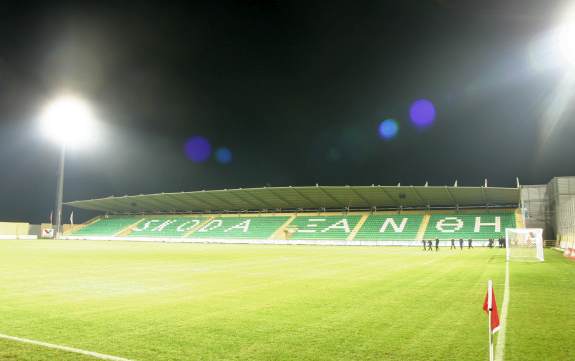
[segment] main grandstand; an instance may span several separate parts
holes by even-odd
[[[422,239],[440,239],[444,245],[452,238],[472,239],[484,244],[488,239],[504,237],[506,228],[524,227],[523,216],[518,209],[520,202],[520,188],[437,186],[356,186],[330,187],[317,185],[310,187],[275,187],[154,194],[105,198],[70,202],[69,206],[101,212],[105,214],[68,230],[65,238],[98,239],[154,240],[191,242],[236,242],[355,245],[419,245]]]

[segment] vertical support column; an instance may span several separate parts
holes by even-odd
[[[63,197],[64,175],[65,157],[66,149],[66,145],[62,143],[58,165],[58,174],[56,194],[55,213],[55,231],[54,238],[56,239],[60,238],[61,234],[62,222],[62,207]]]

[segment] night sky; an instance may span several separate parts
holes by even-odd
[[[0,220],[46,222],[54,203],[58,148],[38,132],[38,118],[43,104],[63,92],[75,92],[91,102],[103,129],[97,146],[68,152],[64,201],[117,195],[244,187],[303,185],[367,185],[374,184],[437,185],[453,184],[479,186],[486,177],[492,186],[514,186],[516,176],[525,184],[547,183],[553,176],[575,175],[575,112],[568,67],[550,60],[539,48],[544,45],[564,6],[554,1],[497,1],[415,0],[362,2],[245,0],[229,2],[209,1],[183,7],[160,4],[101,5],[55,4],[3,7],[0,20],[0,159]],[[213,151],[225,146],[233,156],[228,163],[218,162],[213,152],[205,162],[194,161],[185,155],[184,143],[197,135],[209,140]],[[410,118],[410,105],[419,98],[432,101],[436,112],[433,124],[422,129],[415,127]],[[383,139],[378,132],[381,121],[393,118],[399,131],[392,139]]]

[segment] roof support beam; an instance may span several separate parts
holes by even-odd
[[[319,188],[321,192],[325,195],[330,199],[336,203],[337,204],[342,202],[340,201],[335,198],[324,189],[320,186],[316,187]]]
[[[144,208],[145,211],[157,211],[157,209],[151,204],[150,199],[146,198],[142,198],[144,199],[142,200],[139,199],[140,196],[136,196],[137,198],[132,199],[132,203],[136,203],[138,209],[139,208]]]
[[[169,211],[173,211],[173,205],[165,200],[159,199],[156,197],[154,197],[149,199],[149,204],[153,205],[155,211],[162,212]]]
[[[286,204],[292,208],[296,209],[300,207],[298,207],[293,205],[293,204],[286,200],[278,194],[275,192],[273,188],[266,188],[269,192]]]
[[[175,205],[171,202],[166,199],[163,199],[165,195],[166,194],[162,194],[162,197],[155,196],[157,197],[152,198],[153,202],[162,205],[163,209],[161,210],[164,211],[167,209],[169,211],[175,211],[176,209]]]
[[[411,186],[411,188],[416,196],[417,196],[422,203],[424,203],[429,206],[429,205],[428,201],[423,198],[419,193],[415,187],[416,186]]]
[[[181,207],[180,210],[187,211],[188,211],[188,205],[184,202],[179,199],[175,194],[171,193],[167,193],[164,195],[174,201],[175,204],[178,204],[178,207]]]
[[[488,202],[485,192],[485,187],[480,187],[481,191],[481,193],[482,199],[484,203],[487,207],[488,204]]]
[[[257,207],[258,206],[254,206],[253,202],[246,201],[246,199],[238,194],[240,192],[237,190],[225,190],[224,198],[225,197],[231,195],[241,203],[249,205],[247,206],[252,208],[249,209],[256,209]],[[232,207],[236,208],[239,207],[235,205]],[[219,196],[218,194],[218,198],[220,198]]]
[[[315,203],[308,198],[306,197],[302,194],[295,188],[293,187],[288,187],[291,189],[300,197],[305,200],[311,203],[312,205],[315,204]],[[318,206],[313,206],[310,208],[321,208]]]
[[[459,203],[453,195],[449,189],[448,186],[445,186],[445,189],[448,195],[458,209],[459,206]]]
[[[264,201],[260,198],[256,196],[250,191],[247,189],[242,189],[242,192],[248,195],[248,197],[250,197],[254,199],[258,202],[260,203],[260,207],[266,208],[264,209],[270,208],[267,202]]]
[[[382,191],[391,201],[395,202],[395,207],[398,207],[402,205],[399,203],[386,191],[385,186],[378,186],[378,188],[382,190]]]
[[[203,193],[205,195],[203,196],[208,195],[213,199],[217,200],[216,201],[224,203],[226,206],[231,207],[229,210],[233,210],[240,209],[232,203],[231,203],[224,197],[217,196],[216,197],[215,192],[210,192],[208,191]],[[221,207],[216,207],[216,210],[220,209],[223,210],[223,208]]]
[[[109,205],[108,207],[109,209],[103,211],[109,211],[116,212],[124,210],[126,208],[124,204],[122,202],[115,198],[109,198],[105,200],[107,201],[105,202],[110,203],[112,204],[111,208]]]
[[[350,186],[349,188],[351,191],[353,193],[359,198],[366,203],[367,206],[372,207],[372,206],[368,200],[352,187]]]
[[[186,194],[186,198],[189,199],[191,198],[192,200],[193,201],[207,205],[210,210],[217,210],[218,208],[213,204],[207,201],[206,201],[199,196],[200,193],[195,193],[197,192],[191,193],[191,192]]]

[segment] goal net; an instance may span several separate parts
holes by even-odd
[[[506,257],[508,261],[512,259],[535,260],[544,261],[542,229],[538,228],[506,228]]]

